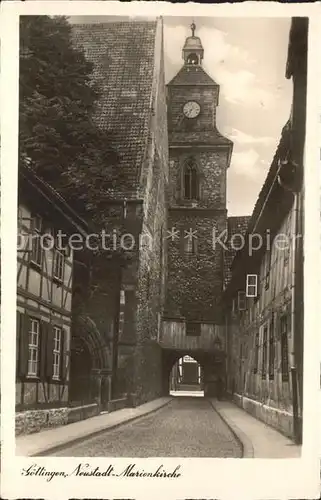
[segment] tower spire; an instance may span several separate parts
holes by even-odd
[[[191,26],[190,26],[192,33],[192,37],[196,36],[195,35],[196,26],[194,22],[194,21],[193,19]]]
[[[193,35],[186,38],[182,53],[185,64],[190,65],[201,65],[204,53],[204,49],[203,49],[201,41],[199,37],[195,35],[196,26],[193,20],[190,26],[191,31]]]

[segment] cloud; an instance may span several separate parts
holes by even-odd
[[[226,100],[234,104],[250,106],[255,106],[270,107],[275,98],[275,92],[269,92],[255,76],[257,61],[255,61],[247,50],[240,46],[229,43],[227,40],[228,35],[224,32],[217,29],[204,26],[200,28],[197,33],[200,38],[205,49],[204,60],[204,69],[210,76],[222,86],[221,90]],[[169,65],[167,78],[172,78],[182,65],[181,52],[185,39],[190,34],[186,27],[182,25],[172,26],[165,25],[164,30],[164,47],[167,60]]]
[[[227,101],[235,104],[239,104],[253,107],[257,107],[259,106],[269,108],[275,101],[275,94],[263,88],[262,84],[257,79],[254,73],[247,70],[231,71],[221,66],[217,68],[217,79],[222,87],[222,93]]]
[[[260,155],[255,149],[252,148],[247,150],[233,153],[231,163],[231,173],[232,173],[252,178],[255,178],[259,175],[261,178],[262,170],[258,166]]]
[[[275,140],[273,137],[261,136],[255,137],[251,135],[245,133],[237,129],[233,128],[232,128],[228,134],[228,136],[234,143],[243,144],[241,145],[250,144],[255,144],[269,145],[274,144]]]

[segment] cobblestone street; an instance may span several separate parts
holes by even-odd
[[[241,446],[227,426],[205,398],[181,397],[174,400],[168,405],[154,413],[129,424],[125,424],[118,428],[101,434],[91,439],[86,440],[82,443],[68,447],[51,456],[75,456],[104,457],[109,456],[128,457],[132,456],[139,457],[163,456],[188,457],[230,457],[239,458],[243,455]]]

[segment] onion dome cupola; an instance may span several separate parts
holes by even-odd
[[[191,25],[192,35],[186,38],[184,46],[182,51],[182,55],[186,65],[201,65],[204,54],[204,50],[200,38],[195,35],[196,26],[194,22]]]

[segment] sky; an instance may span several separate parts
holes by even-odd
[[[285,78],[290,18],[195,18],[196,30],[195,34],[201,38],[204,50],[203,68],[220,86],[220,100],[217,115],[217,125],[220,132],[233,141],[234,145],[230,167],[228,171],[227,194],[228,215],[250,215],[266,176],[280,138],[281,131],[290,115],[292,96],[292,82]],[[190,35],[190,26],[193,18],[164,18],[164,40],[166,83],[170,80],[182,65],[181,49],[186,37]]]
[[[227,201],[228,215],[250,215],[266,176],[280,139],[281,131],[290,116],[292,96],[292,82],[285,78],[290,18],[260,18],[174,17],[164,17],[164,43],[166,84],[178,72],[183,63],[182,50],[186,37],[191,34],[190,25],[194,19],[196,26],[195,35],[200,36],[204,50],[203,68],[220,86],[220,100],[217,115],[217,126],[219,131],[234,142],[233,152],[227,180]],[[72,22],[102,22],[115,21],[115,17],[73,17]]]

